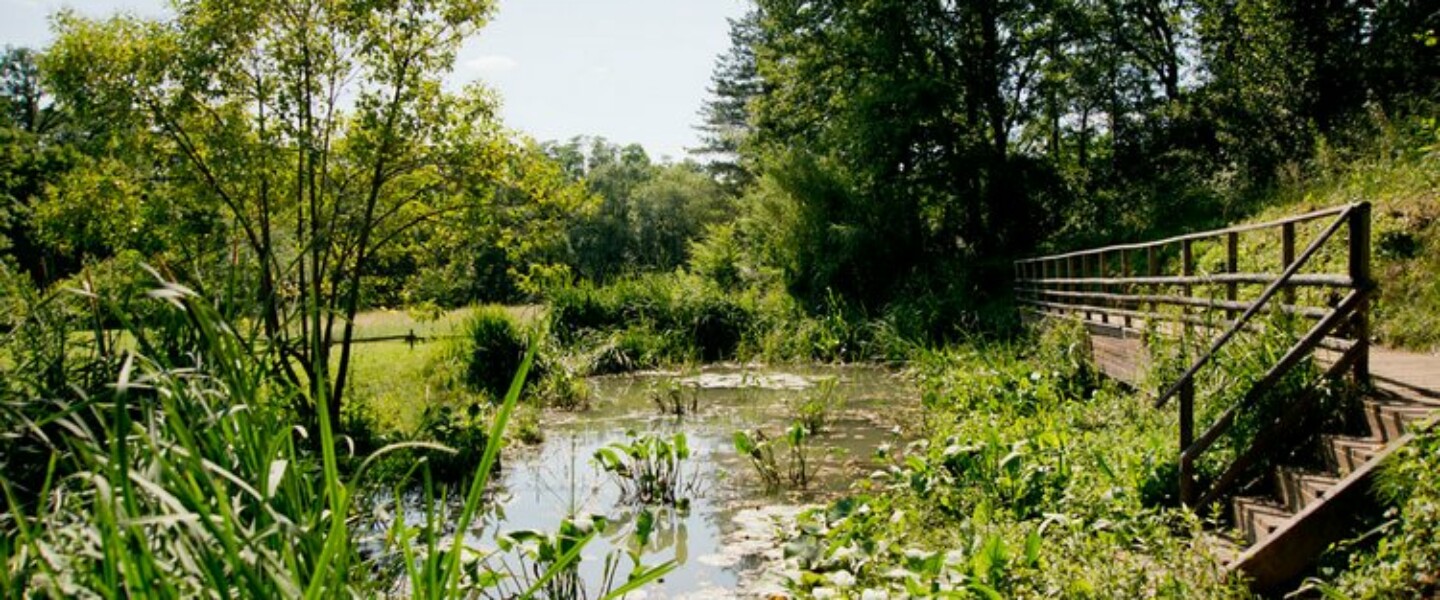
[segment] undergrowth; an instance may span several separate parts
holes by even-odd
[[[883,456],[883,466],[851,497],[806,514],[787,534],[786,555],[795,569],[790,588],[805,596],[889,597],[1231,597],[1247,595],[1240,583],[1229,577],[1199,539],[1203,524],[1190,512],[1169,506],[1154,490],[1173,480],[1176,423],[1172,412],[1161,411],[1099,379],[1091,367],[1083,329],[1052,326],[1017,342],[974,344],[928,353],[917,363],[923,391],[926,437]]]
[[[420,478],[420,521],[399,514],[370,470],[383,458],[421,448],[449,452],[432,444],[409,443],[386,446],[367,456],[351,455],[319,397],[318,424],[302,426],[292,410],[300,390],[273,374],[261,347],[241,335],[207,300],[178,285],[164,282],[150,294],[158,306],[147,324],[128,322],[126,312],[95,291],[76,296],[30,294],[8,299],[24,308],[0,339],[6,358],[0,392],[0,440],[7,448],[0,473],[0,589],[12,597],[186,597],[321,598],[402,594],[414,598],[531,596],[573,572],[595,530],[556,534],[566,541],[563,552],[515,557],[532,578],[512,579],[493,562],[477,561],[460,534],[490,512],[483,494],[533,356],[521,361],[508,389],[484,426],[484,443],[460,505],[445,503],[424,460],[413,462],[405,475]],[[633,554],[623,561],[612,555],[607,561],[629,565],[625,578],[593,593],[616,597],[661,577],[674,563],[647,567]],[[91,328],[93,340],[70,349],[28,346],[34,328],[55,329],[62,340]],[[100,328],[103,318],[68,321],[50,310],[78,298],[81,310],[105,311],[124,328],[120,333]],[[414,480],[405,476],[387,492],[398,499]],[[48,363],[51,373],[30,370]]]

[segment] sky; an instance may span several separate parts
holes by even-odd
[[[706,98],[714,60],[729,47],[727,18],[739,17],[747,7],[747,0],[500,0],[499,10],[492,22],[462,48],[449,83],[456,87],[478,79],[498,91],[503,100],[502,116],[507,126],[542,140],[564,140],[577,135],[602,136],[616,143],[641,143],[654,158],[684,159],[685,149],[698,145],[698,111]],[[48,17],[64,6],[89,16],[104,16],[119,10],[150,17],[163,17],[167,10],[164,0],[0,0],[0,44],[37,47],[50,41]]]

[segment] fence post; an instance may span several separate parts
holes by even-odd
[[[1106,268],[1107,264],[1105,252],[1099,252],[1096,257],[1097,267],[1096,274],[1098,278],[1103,280],[1106,276]],[[1097,282],[1096,286],[1101,294],[1109,294],[1109,285],[1102,282]],[[1113,307],[1108,299],[1102,298],[1099,303],[1100,306],[1108,309]],[[1108,310],[1101,313],[1101,322],[1108,324],[1110,320]]]
[[[1182,277],[1190,277],[1194,276],[1194,265],[1192,241],[1187,239],[1182,242]],[[1192,341],[1190,334],[1192,330],[1190,318],[1191,312],[1190,306],[1186,305],[1181,307],[1181,314],[1185,317],[1183,321],[1184,339],[1183,344],[1188,344]],[[1188,282],[1182,285],[1183,296],[1189,298],[1193,296],[1193,286]]]
[[[1132,327],[1132,319],[1130,312],[1139,307],[1137,306],[1131,306],[1132,302],[1127,299],[1132,295],[1134,287],[1128,281],[1121,286],[1123,293],[1127,298],[1126,305],[1121,307],[1127,311],[1123,319],[1124,327],[1128,332]],[[1128,250],[1121,250],[1122,278],[1128,280],[1132,275],[1132,269],[1130,261],[1130,254]]]
[[[1194,441],[1194,399],[1195,391],[1193,378],[1187,378],[1182,383],[1179,393],[1180,481],[1180,494],[1182,503],[1186,506],[1190,506],[1195,500],[1194,487],[1195,481],[1189,464],[1190,460],[1187,453]]]
[[[1238,274],[1238,233],[1232,232],[1227,235],[1226,244],[1226,272],[1231,275]],[[1226,297],[1228,301],[1233,302],[1238,300],[1237,284],[1234,280],[1227,284],[1226,291]],[[1239,311],[1232,309],[1228,309],[1226,313],[1228,319],[1233,320],[1238,317]]]
[[[1295,261],[1295,225],[1292,221],[1282,224],[1282,263],[1281,267],[1282,271],[1289,268]],[[1292,305],[1296,302],[1296,295],[1294,287],[1287,285],[1282,291],[1283,304]]]
[[[1349,228],[1349,274],[1354,287],[1367,293],[1357,307],[1353,323],[1353,335],[1356,343],[1361,345],[1353,370],[1356,381],[1364,385],[1370,382],[1369,358],[1370,338],[1368,311],[1370,305],[1368,293],[1374,286],[1370,270],[1371,248],[1371,205],[1366,202],[1355,206],[1350,215]]]
[[[1154,278],[1159,276],[1159,264],[1155,246],[1151,245],[1147,247],[1147,267],[1146,272],[1148,277]],[[1155,326],[1159,320],[1155,318],[1158,310],[1158,304],[1152,300],[1148,305],[1146,324],[1147,328],[1154,332]],[[1151,283],[1146,289],[1153,295],[1159,295],[1160,286]]]

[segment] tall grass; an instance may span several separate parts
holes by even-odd
[[[40,449],[25,458],[41,465],[33,481],[11,476],[27,467],[8,454],[0,480],[6,509],[0,515],[0,588],[17,597],[189,597],[324,598],[398,593],[415,598],[530,596],[544,590],[545,583],[574,568],[589,537],[579,539],[536,571],[538,577],[522,586],[487,569],[464,543],[465,533],[485,513],[484,492],[534,353],[525,356],[490,424],[488,440],[460,509],[443,523],[435,519],[441,503],[422,460],[416,469],[424,480],[423,508],[432,517],[419,527],[377,516],[369,468],[386,455],[433,444],[391,444],[371,455],[342,462],[347,446],[337,435],[320,398],[317,431],[301,427],[291,410],[300,391],[273,376],[254,343],[238,334],[206,300],[178,284],[166,283],[150,294],[170,306],[144,328],[115,313],[134,345],[121,351],[110,346],[92,357],[72,352],[58,360],[109,374],[104,386],[6,386],[0,428],[6,441]],[[35,328],[64,325],[31,320],[13,326],[4,345],[15,369],[30,364],[31,349],[15,345]],[[611,596],[658,579],[674,564],[645,567],[636,560],[628,579]],[[31,310],[43,310],[50,299],[37,296]],[[107,304],[95,296],[97,310]]]

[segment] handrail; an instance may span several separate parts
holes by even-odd
[[[1284,286],[1287,280],[1294,276],[1339,229],[1345,223],[1350,214],[1360,204],[1352,204],[1345,207],[1338,218],[1319,236],[1309,245],[1299,258],[1289,265],[1281,275],[1265,289],[1260,296],[1232,325],[1229,329],[1212,343],[1210,349],[1195,362],[1180,378],[1158,397],[1154,404],[1157,408],[1161,407],[1202,369],[1216,353],[1235,336],[1245,323],[1261,310],[1266,303]]]
[[[1261,395],[1270,388],[1307,353],[1315,349],[1325,337],[1339,325],[1343,319],[1351,314],[1367,296],[1366,291],[1357,289],[1353,291],[1324,319],[1312,327],[1306,335],[1288,350],[1286,354],[1258,381],[1250,389],[1242,399],[1225,411],[1205,433],[1194,441],[1189,448],[1185,449],[1182,455],[1197,455],[1210,447],[1234,421],[1238,413],[1256,402]]]
[[[1292,424],[1313,401],[1316,390],[1312,389],[1304,398],[1293,403],[1289,410],[1279,419],[1273,422],[1265,434],[1258,437],[1250,448],[1242,454],[1214,480],[1192,505],[1198,507],[1206,507],[1223,495],[1247,470],[1259,461],[1263,454],[1271,450],[1283,431],[1278,431]],[[1224,432],[1218,431],[1212,436],[1207,432],[1208,443],[1201,449],[1198,442],[1181,454],[1180,461],[1182,481],[1192,486],[1192,495],[1199,490],[1193,490],[1193,479],[1187,481],[1182,478],[1193,478],[1193,465],[1198,456]],[[1353,367],[1363,351],[1363,346],[1356,345],[1345,352],[1325,373],[1325,377],[1334,377]],[[1233,422],[1233,414],[1225,425],[1226,430]],[[1219,430],[1218,423],[1211,430]]]
[[[1324,373],[1328,378],[1349,371],[1360,381],[1368,380],[1368,305],[1374,284],[1370,274],[1370,204],[1363,201],[1274,221],[1178,236],[1151,242],[1119,245],[1015,261],[1016,292],[1020,302],[1039,315],[1072,318],[1091,325],[1115,326],[1111,319],[1122,319],[1117,330],[1125,337],[1136,331],[1131,319],[1141,319],[1149,330],[1159,321],[1203,325],[1207,332],[1224,330],[1178,379],[1167,385],[1153,402],[1157,409],[1179,394],[1180,488],[1182,502],[1193,507],[1197,496],[1207,503],[1223,494],[1280,441],[1276,439],[1254,439],[1216,481],[1209,482],[1201,495],[1195,476],[1194,463],[1232,427],[1240,413],[1252,407],[1288,373],[1320,347],[1340,352],[1340,359]],[[1253,318],[1271,306],[1315,321],[1314,325],[1275,364],[1195,440],[1194,417],[1196,377],[1242,331],[1252,331],[1261,326]],[[1281,227],[1281,273],[1239,273],[1239,233]],[[1346,224],[1350,227],[1348,264],[1345,274],[1300,273]],[[1196,275],[1192,242],[1220,237],[1226,247],[1226,264],[1220,273]],[[1336,217],[1295,256],[1295,224],[1331,217]],[[1349,290],[1342,298],[1333,295],[1324,304],[1296,302],[1295,289],[1304,286]],[[1157,248],[1181,243],[1180,275],[1162,276]],[[1283,417],[1270,425],[1273,433],[1291,425],[1314,395],[1312,389],[1286,406]],[[1225,290],[1224,298],[1195,296],[1192,286],[1217,286]],[[1238,285],[1264,285],[1258,298],[1240,301]],[[1224,320],[1204,319],[1189,309],[1224,311]],[[1145,250],[1142,272],[1132,274],[1134,250]],[[1158,305],[1177,305],[1183,308],[1177,315],[1157,310]],[[1133,293],[1129,286],[1151,287],[1150,293]]]
[[[1361,203],[1352,203],[1268,222],[1235,226],[1227,228],[1181,235],[1154,241],[1114,245],[1097,248],[1017,260],[1016,264],[1033,264],[1038,262],[1082,257],[1114,252],[1155,248],[1187,241],[1203,240],[1233,233],[1240,233],[1311,221],[1349,211]]]

